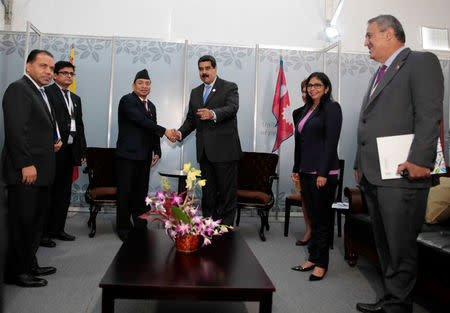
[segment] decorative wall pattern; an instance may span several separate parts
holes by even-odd
[[[219,77],[238,83],[240,98],[240,108],[238,114],[238,126],[244,151],[253,151],[253,140],[256,139],[256,152],[270,152],[275,139],[276,125],[271,110],[280,58],[282,54],[292,110],[301,106],[300,82],[312,72],[323,70],[323,54],[318,52],[275,49],[259,49],[258,94],[257,128],[254,134],[253,127],[255,113],[254,98],[256,49],[252,48],[211,45],[188,45],[187,95],[183,95],[184,50],[186,44],[141,39],[115,38],[115,51],[116,55],[110,144],[114,148],[117,131],[117,105],[122,95],[131,91],[131,84],[135,73],[142,68],[148,68],[152,79],[152,91],[150,98],[157,106],[158,122],[165,127],[179,127],[184,118],[182,111],[183,98],[189,99],[190,90],[202,83],[198,77],[197,60],[201,55],[210,54],[216,57]],[[82,98],[85,127],[89,146],[106,146],[112,47],[112,38],[48,36],[42,38],[42,47],[52,52],[57,60],[67,60],[71,45],[75,44],[75,63],[77,67],[77,92]],[[345,53],[341,55],[342,64],[341,81],[341,105],[344,117],[339,150],[340,157],[346,160],[344,185],[354,185],[352,165],[356,146],[356,125],[363,95],[367,88],[369,80],[379,66],[366,55]],[[11,82],[22,75],[25,46],[25,33],[0,32],[0,98]],[[293,136],[283,143],[280,159],[279,206],[283,208],[285,195],[296,191],[289,177],[293,163]],[[180,144],[172,144],[162,139],[163,158],[158,166],[151,171],[150,189],[151,193],[159,187],[158,169],[178,166],[181,152]],[[74,183],[72,193],[72,206],[85,207],[84,194],[88,182],[80,167],[80,178]],[[441,60],[446,88],[444,102],[445,130],[448,135],[450,60]],[[336,86],[338,54],[331,52],[326,54],[327,72],[333,84],[333,95],[337,97]],[[191,134],[184,142],[184,162],[196,162],[195,135]],[[38,48],[38,37],[32,34],[30,41],[30,49]],[[0,130],[0,146],[3,146],[4,134]],[[0,129],[3,129],[3,116],[0,109]],[[450,144],[450,139],[447,134],[446,152]],[[171,185],[177,186],[174,180]]]
[[[166,64],[171,64],[172,60],[171,55],[175,52],[179,52],[184,46],[184,44],[174,43],[159,42],[153,41],[131,40],[122,40],[118,39],[115,43],[117,47],[116,50],[116,54],[119,55],[123,53],[133,55],[132,64],[138,63],[145,64],[151,62],[156,62],[162,58]]]
[[[224,67],[228,67],[233,66],[241,71],[243,68],[243,59],[250,56],[254,53],[254,49],[252,48],[235,47],[227,46],[212,46],[190,45],[189,48],[189,55],[188,53],[190,59],[197,59],[206,54],[213,55],[216,59],[217,63]]]
[[[26,36],[23,34],[6,34],[2,36],[0,36],[0,54],[9,55],[13,54],[16,52],[19,56],[23,58],[24,56],[25,44]],[[33,37],[32,40],[36,41],[36,37]]]
[[[94,62],[98,63],[100,59],[103,55],[105,50],[109,49],[111,46],[111,40],[98,39],[90,38],[75,38],[67,37],[45,36],[43,39],[43,49],[55,52],[54,57],[59,60],[67,60],[72,44],[76,47],[75,52],[75,57],[78,59],[84,59],[91,58]]]
[[[280,56],[282,56],[284,69],[286,72],[293,71],[298,71],[302,69],[309,73],[313,72],[313,68],[312,64],[319,62],[322,58],[322,53],[304,51],[294,50],[286,50],[264,49],[260,49],[260,53],[259,60],[262,63],[279,64],[280,60]]]

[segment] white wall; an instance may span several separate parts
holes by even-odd
[[[319,31],[323,28],[324,0],[311,1],[307,0],[294,1],[290,0],[212,0],[208,1],[200,0],[130,0],[126,1],[110,0],[14,0],[12,30],[23,30],[27,19],[45,33],[56,33],[112,36],[110,35],[137,37],[158,38],[166,40],[188,40],[193,41],[252,45],[256,43],[310,47],[319,47],[323,44],[318,35]]]
[[[397,17],[402,24],[406,34],[406,45],[416,50],[422,50],[420,27],[423,25],[450,29],[450,0],[379,0],[375,1],[359,0],[346,0],[342,11],[338,21],[338,26],[343,36],[343,50],[346,52],[367,52],[367,49],[363,46],[367,20],[380,14],[391,14]],[[442,57],[450,57],[450,53],[436,53]]]
[[[192,42],[252,45],[257,44],[320,49],[327,45],[323,40],[321,31],[326,24],[325,3],[337,3],[338,0],[214,0],[129,0],[125,1],[113,0],[13,0],[13,13],[12,30],[25,30],[26,20],[30,21],[45,33],[76,34],[85,35],[142,37],[181,41],[187,39]],[[367,19],[382,13],[390,13],[399,18],[405,28],[408,46],[417,50],[421,50],[420,25],[450,28],[450,0],[379,0],[375,1],[359,0],[346,0],[336,26],[341,30],[343,52],[368,52],[363,43]],[[0,30],[5,28],[2,16],[0,20]],[[440,53],[440,56],[450,57],[450,53]]]
[[[252,45],[256,44],[300,47],[314,49],[322,49],[325,45],[321,32],[326,23],[325,10],[325,0],[227,0],[206,0],[129,0],[125,1],[113,0],[13,0],[13,13],[12,30],[24,30],[26,21],[29,20],[45,33],[76,34],[86,35],[143,37],[170,40],[189,40],[195,42]],[[363,45],[366,22],[369,18],[382,13],[389,13],[397,16],[404,26],[407,37],[407,45],[414,49],[421,49],[420,25],[450,28],[450,0],[379,0],[375,1],[353,0],[346,0],[337,25],[342,32],[343,52],[368,52]],[[0,29],[4,29],[3,14],[0,20]],[[440,53],[441,56],[450,57],[450,53]],[[339,0],[328,0],[329,4]]]

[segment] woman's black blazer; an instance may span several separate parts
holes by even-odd
[[[301,134],[298,133],[298,124],[307,113],[305,106],[298,109],[293,112],[293,116],[295,128],[295,152],[293,173],[299,173],[300,169],[304,172],[312,172],[316,171],[318,176],[327,177],[330,170],[334,170],[339,169],[339,160],[337,150],[342,124],[342,112],[339,103],[332,101],[325,103],[319,104],[309,117],[304,126]]]

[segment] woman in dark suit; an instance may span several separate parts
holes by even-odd
[[[311,237],[311,228],[309,219],[307,213],[306,205],[305,205],[303,197],[301,197],[301,203],[306,229],[306,231],[302,238],[296,241],[296,246],[302,246],[307,245]],[[297,125],[300,120],[301,115],[303,110],[306,106],[303,106],[293,111],[293,117],[294,125]],[[307,83],[307,79],[304,79],[301,83],[301,88],[303,104],[307,104],[307,89],[306,87]],[[299,173],[291,173],[291,177],[294,182],[296,182],[296,186],[300,186]],[[301,188],[297,188],[297,189],[301,191]]]
[[[337,185],[337,175],[339,171],[339,161],[337,151],[342,122],[342,114],[340,106],[337,102],[333,101],[331,96],[332,88],[329,78],[322,72],[314,72],[307,79],[307,102],[303,110],[299,121],[295,126],[295,158],[293,173],[299,175],[302,191],[302,196],[305,202],[312,229],[311,239],[308,245],[309,257],[304,264],[291,268],[297,271],[313,271],[309,278],[310,282],[320,280],[325,276],[329,261],[329,248],[333,227],[333,211],[331,207],[334,199]]]

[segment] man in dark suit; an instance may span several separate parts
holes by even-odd
[[[46,222],[44,232],[44,236],[41,241],[42,246],[53,247],[57,244],[49,238],[54,238],[65,241],[71,241],[75,240],[75,236],[66,233],[64,229],[68,210],[70,204],[72,184],[73,166],[81,166],[86,160],[86,142],[82,117],[82,109],[80,97],[75,94],[70,92],[68,88],[73,82],[75,74],[75,66],[69,62],[65,61],[60,61],[55,64],[53,79],[55,83],[45,88],[50,102],[54,110],[61,137],[62,145],[61,149],[56,154],[56,164],[55,181],[53,185],[51,193],[52,195],[50,209]]]
[[[3,174],[8,190],[8,216],[9,240],[7,265],[8,281],[24,287],[39,287],[47,285],[47,280],[35,276],[49,275],[56,272],[55,267],[39,267],[35,256],[42,234],[44,219],[49,206],[49,191],[54,179],[55,169],[55,153],[61,146],[55,121],[54,116],[43,87],[51,81],[54,65],[53,57],[49,52],[42,50],[33,50],[28,56],[26,66],[26,74],[20,79],[12,83],[7,89],[3,98],[3,105],[5,132],[5,144],[2,152]]]
[[[382,298],[374,304],[357,303],[357,310],[364,312],[412,312],[412,299],[411,294],[417,277],[417,250],[416,239],[423,223],[429,190],[433,180],[430,176],[430,171],[434,166],[436,155],[437,140],[440,133],[444,87],[442,70],[436,56],[432,53],[412,51],[404,46],[405,34],[399,21],[391,15],[381,15],[368,21],[365,45],[369,48],[370,57],[381,64],[380,69],[372,79],[362,105],[358,126],[357,151],[354,167],[356,179],[361,185],[371,217],[374,236],[382,269],[384,288]],[[398,166],[398,175],[405,169],[410,174],[406,177],[395,179],[383,180],[381,176],[376,138],[404,134],[415,134],[407,160]]]
[[[4,268],[7,243],[6,220],[6,211],[7,207],[6,198],[6,185],[3,178],[3,167],[0,161],[0,313],[4,312],[3,311],[3,288]]]
[[[156,165],[161,156],[160,137],[165,135],[175,141],[170,131],[158,125],[155,105],[147,98],[151,89],[151,82],[147,70],[145,69],[137,73],[133,85],[133,92],[122,97],[119,104],[118,113],[118,119],[119,131],[116,150],[116,171],[118,200],[117,209],[117,231],[120,239],[125,240],[133,226],[137,229],[146,229],[147,221],[138,217],[146,212],[145,201],[148,190],[150,168]],[[133,224],[129,220],[132,216]]]
[[[222,219],[222,225],[233,225],[236,208],[237,196],[237,162],[242,154],[237,125],[237,114],[239,106],[238,86],[234,83],[226,81],[217,77],[216,61],[213,56],[205,55],[198,60],[199,75],[203,83],[191,91],[188,113],[185,121],[178,131],[177,136],[179,140],[186,138],[192,131],[196,129],[197,160],[200,164],[203,179],[207,179],[206,185],[202,190],[202,211],[204,216],[211,216],[215,219]]]

